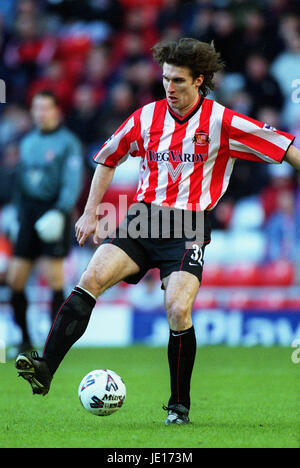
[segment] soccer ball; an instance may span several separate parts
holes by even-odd
[[[91,372],[84,377],[79,385],[78,392],[79,399],[83,407],[92,414],[99,416],[107,416],[117,411],[124,403],[126,395],[126,387],[121,377],[113,371],[106,369],[99,369]]]

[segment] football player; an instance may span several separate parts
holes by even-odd
[[[188,38],[183,38],[176,41],[157,45],[153,49],[154,57],[162,67],[162,79],[166,97],[159,101],[150,103],[135,111],[115,132],[95,155],[97,166],[84,212],[75,226],[77,239],[81,247],[92,234],[97,243],[97,209],[119,165],[128,157],[136,157],[141,169],[134,205],[129,208],[127,216],[114,233],[98,247],[77,286],[59,309],[47,339],[42,357],[25,354],[18,357],[16,364],[19,374],[31,384],[34,393],[46,394],[49,390],[51,379],[68,350],[84,334],[97,298],[108,288],[123,280],[136,284],[150,268],[159,268],[163,288],[165,292],[165,307],[170,329],[168,348],[171,394],[166,409],[168,413],[165,424],[185,424],[189,423],[191,377],[196,353],[196,338],[192,320],[192,308],[201,283],[205,247],[210,241],[209,213],[215,206],[227,189],[235,160],[240,159],[278,164],[285,160],[298,170],[300,169],[300,151],[293,146],[293,136],[233,111],[206,97],[213,88],[213,75],[224,67],[213,45]],[[141,230],[133,232],[132,227],[138,225]],[[159,215],[172,212],[173,216],[165,217]],[[166,227],[162,219],[171,220]]]

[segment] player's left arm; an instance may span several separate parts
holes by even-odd
[[[290,145],[290,146],[284,158],[285,161],[287,162],[297,170],[300,171],[300,150],[293,145]]]

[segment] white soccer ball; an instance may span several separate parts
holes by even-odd
[[[91,372],[84,377],[79,385],[78,392],[79,399],[83,407],[92,414],[99,416],[107,416],[117,411],[124,403],[126,395],[126,387],[121,377],[113,371],[106,369],[99,369]]]

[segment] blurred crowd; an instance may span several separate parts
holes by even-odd
[[[213,40],[226,65],[225,71],[216,75],[214,92],[208,96],[233,109],[295,135],[295,146],[300,146],[300,5],[298,0],[26,0],[0,1],[0,77],[6,84],[6,103],[0,104],[0,231],[0,251],[11,252],[11,247],[5,236],[5,210],[12,200],[15,170],[18,163],[19,140],[33,127],[29,110],[32,97],[40,89],[50,89],[57,95],[63,110],[65,123],[80,139],[84,148],[86,177],[83,192],[77,207],[78,213],[82,211],[94,170],[93,155],[99,147],[135,109],[147,103],[164,97],[159,66],[152,61],[151,48],[157,41],[175,39],[182,36],[193,37],[206,42]],[[225,231],[231,229],[236,205],[243,199],[256,200],[258,212],[262,212],[259,228],[267,239],[264,260],[271,261],[283,258],[292,261],[296,259],[300,241],[300,186],[298,176],[287,164],[280,168],[240,160],[236,165],[228,193],[213,212],[212,220],[214,229]],[[130,165],[119,168],[111,196],[126,189],[131,196],[136,186],[138,167]]]

